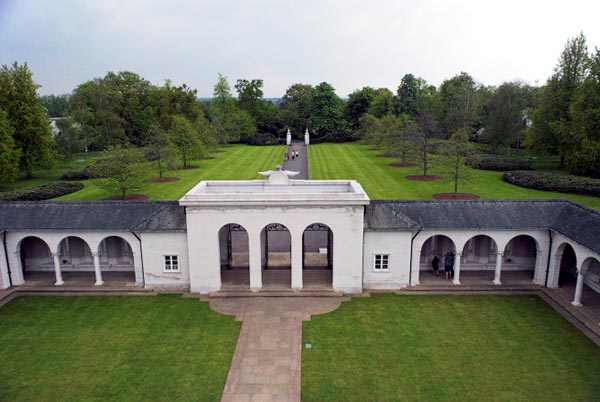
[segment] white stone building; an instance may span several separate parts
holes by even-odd
[[[0,288],[33,284],[65,286],[74,283],[100,286],[118,282],[146,288],[207,293],[225,290],[246,291],[275,290],[327,290],[354,294],[367,289],[396,289],[423,284],[464,284],[474,280],[491,284],[530,283],[553,288],[570,281],[573,285],[573,304],[580,304],[584,292],[600,292],[600,213],[567,201],[371,201],[357,181],[327,181],[291,180],[283,171],[275,171],[267,180],[200,182],[179,201],[157,202],[0,202]],[[448,252],[454,255],[454,277],[449,281],[432,274],[431,263],[434,256],[439,257],[441,271]]]

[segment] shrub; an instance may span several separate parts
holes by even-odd
[[[248,143],[251,145],[278,145],[279,141],[278,137],[272,134],[268,133],[257,133],[256,135],[249,139]]]
[[[87,180],[91,178],[91,177],[89,169],[87,167],[83,169],[78,171],[67,172],[63,174],[60,178],[60,180],[67,181],[72,181]]]
[[[38,201],[51,199],[72,193],[80,190],[84,188],[83,184],[79,182],[57,182],[29,189],[13,191],[12,192],[0,193],[0,200],[11,201]]]
[[[556,174],[548,172],[532,171],[512,171],[510,172],[505,172],[502,177],[503,181],[522,187],[539,190],[589,195],[596,196],[600,196],[600,180],[585,177],[563,174]]]
[[[532,169],[527,162],[516,159],[504,157],[496,155],[481,155],[474,155],[466,160],[466,164],[471,167],[477,169],[484,170],[501,171],[532,170]]]

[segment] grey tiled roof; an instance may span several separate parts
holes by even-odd
[[[0,229],[25,230],[39,229],[44,230],[52,229],[75,230],[128,230],[151,231],[181,231],[186,229],[185,209],[179,205],[177,201],[98,201],[76,202],[52,202],[0,202]]]
[[[373,201],[366,207],[365,226],[367,230],[378,231],[406,231],[423,229],[552,229],[595,251],[600,253],[600,213],[565,200],[525,200],[513,201],[505,200],[491,201]]]

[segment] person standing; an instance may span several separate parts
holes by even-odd
[[[440,259],[435,255],[431,262],[433,273],[435,276],[439,276],[439,265]]]
[[[450,251],[449,251],[445,254],[445,258],[444,265],[445,265],[444,270],[446,275],[446,279],[451,279],[453,275],[454,265],[454,254]]]

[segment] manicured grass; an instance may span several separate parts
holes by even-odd
[[[172,295],[162,296],[104,297],[19,297],[0,309],[0,401],[195,401],[206,400],[215,401],[220,399],[237,340],[240,324],[232,317],[220,315],[210,310],[207,303]]]
[[[303,325],[303,342],[312,342],[312,349],[302,349],[302,399],[306,401],[492,401],[523,402],[600,401],[600,349],[536,296],[441,296],[380,294],[343,303],[339,309],[329,314],[314,317]]]
[[[263,178],[256,172],[273,169],[278,163],[282,164],[285,147],[281,146],[256,146],[234,145],[223,148],[223,152],[218,152],[213,154],[214,159],[193,161],[189,164],[200,167],[196,169],[171,171],[167,172],[167,176],[181,178],[177,181],[168,183],[153,183],[149,182],[143,190],[138,192],[147,195],[152,200],[176,200],[180,198],[201,180],[246,180]],[[57,198],[57,200],[101,200],[110,196],[98,187],[94,180],[83,181],[85,188],[81,191]],[[158,173],[152,164],[153,170],[149,171],[149,177],[158,177]]]
[[[417,168],[398,168],[389,166],[390,163],[398,162],[398,160],[386,158],[379,158],[375,156],[384,152],[370,151],[368,146],[357,143],[346,143],[342,144],[326,144],[310,145],[309,150],[309,171],[311,179],[354,179],[358,181],[372,199],[398,199],[402,200],[421,199],[432,199],[435,193],[453,192],[453,182],[448,180],[436,182],[409,181],[404,176],[422,174]],[[469,172],[464,182],[459,183],[459,192],[476,194],[483,199],[548,199],[565,198],[595,209],[600,209],[600,198],[559,193],[555,193],[526,189],[506,183],[501,180],[501,172],[486,171],[466,168]],[[428,174],[442,176],[446,173],[433,156],[433,167]]]

